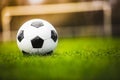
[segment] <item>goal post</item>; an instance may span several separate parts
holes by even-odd
[[[2,15],[2,37],[3,41],[7,41],[11,40],[11,37],[10,24],[12,16],[16,16],[29,15],[35,15],[50,14],[68,13],[78,12],[82,12],[97,11],[102,10],[104,15],[104,33],[106,36],[110,36],[112,32],[111,31],[111,7],[109,3],[105,1],[92,1],[90,2],[82,2],[70,3],[54,4],[47,4],[36,6],[9,6],[4,8],[1,13]]]

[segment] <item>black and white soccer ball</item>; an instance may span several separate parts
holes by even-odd
[[[17,35],[16,39],[17,37],[17,43],[19,48],[23,53],[24,54],[40,54],[42,55],[47,54],[51,54],[56,47],[58,42],[58,36],[57,32],[53,26],[48,22],[44,20],[40,19],[34,19],[30,20],[26,22],[22,25],[18,31]]]

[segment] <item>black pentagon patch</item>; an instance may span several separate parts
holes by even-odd
[[[42,40],[39,36],[36,36],[36,37],[31,40],[31,41],[33,48],[42,48],[44,42],[43,38]]]
[[[57,40],[57,33],[53,30],[51,30],[51,37],[55,43]]]
[[[17,37],[19,42],[21,42],[23,40],[24,36],[24,31],[22,29],[18,35],[18,37]]]
[[[44,24],[43,23],[39,21],[34,21],[36,22],[32,22],[31,26],[38,28],[42,26],[44,26]]]

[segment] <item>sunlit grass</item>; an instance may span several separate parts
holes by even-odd
[[[59,42],[57,47],[52,55],[46,56],[40,56],[36,55],[30,56],[25,56],[21,53],[17,47],[16,42],[14,42],[0,43],[0,79],[11,79],[26,80],[35,79],[33,80],[40,79],[65,79],[70,79],[74,80],[78,79],[85,80],[116,80],[120,79],[119,75],[120,73],[120,46],[119,48],[120,43],[120,39],[116,38],[117,39],[109,38],[67,38],[65,39],[59,39]]]

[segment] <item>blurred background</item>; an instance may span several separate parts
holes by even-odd
[[[50,22],[57,30],[60,37],[79,37],[83,36],[84,37],[93,36],[97,37],[102,36],[115,36],[119,37],[120,35],[120,22],[119,24],[120,18],[120,11],[119,9],[120,5],[120,0],[1,0],[0,3],[0,41],[6,40],[15,40],[16,33],[19,28],[22,24],[28,20],[35,18],[39,18],[44,19]],[[51,10],[52,8],[52,6],[50,7],[46,5],[53,5],[53,6],[55,10]],[[56,6],[60,4],[64,4],[59,7]],[[63,11],[59,11],[62,7]],[[45,11],[44,9],[45,7]]]

